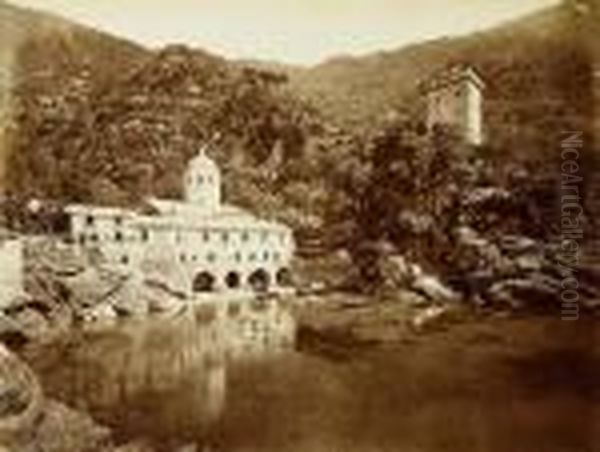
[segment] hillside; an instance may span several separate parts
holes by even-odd
[[[390,111],[412,113],[417,103],[416,91],[418,83],[452,62],[468,62],[476,66],[488,83],[487,97],[491,124],[509,129],[518,125],[526,132],[526,123],[532,118],[544,116],[550,121],[549,110],[553,110],[563,116],[578,114],[589,94],[588,83],[589,72],[582,42],[587,39],[591,45],[594,33],[588,29],[597,27],[598,13],[590,8],[574,7],[575,2],[567,2],[562,5],[539,12],[496,28],[462,37],[441,39],[362,57],[345,57],[332,59],[303,72],[293,72],[291,82],[296,92],[317,105],[327,117],[351,127],[367,127]]]
[[[87,69],[95,83],[107,83],[113,76],[146,56],[147,52],[141,47],[129,42],[71,22],[56,16],[14,6],[1,0],[0,2],[0,188],[4,186],[4,166],[10,145],[7,141],[7,129],[11,128],[11,114],[15,112],[12,104],[14,91],[25,86],[32,91],[31,96],[43,93],[51,95],[58,80],[69,74],[74,74]]]
[[[72,42],[61,34],[49,36],[42,42],[32,39],[19,53],[20,61],[14,86],[13,127],[9,136],[12,152],[8,159],[7,187],[22,198],[36,197],[67,202],[87,202],[128,205],[137,204],[146,196],[179,197],[181,189],[181,176],[185,164],[202,143],[218,132],[224,139],[211,151],[226,172],[225,187],[229,199],[267,214],[285,215],[286,206],[277,192],[294,179],[286,172],[292,163],[302,157],[305,143],[309,135],[319,129],[318,115],[285,92],[285,77],[268,71],[241,66],[201,50],[174,45],[153,52],[141,50],[109,59],[97,51],[101,48],[109,50],[114,42],[92,43],[99,35],[75,36]],[[125,44],[122,53],[136,47]],[[91,50],[84,43],[92,41]]]
[[[10,166],[4,185],[22,198],[37,197],[61,200],[128,204],[138,202],[146,195],[178,197],[181,169],[200,143],[219,131],[223,139],[213,153],[224,169],[227,198],[265,214],[306,219],[323,205],[328,174],[363,143],[389,112],[417,114],[421,105],[415,89],[420,81],[451,62],[466,61],[476,66],[487,82],[486,119],[489,155],[507,153],[511,159],[524,157],[534,169],[541,160],[554,173],[555,165],[546,155],[557,143],[556,134],[563,128],[587,130],[591,111],[591,75],[589,54],[597,26],[597,10],[566,3],[494,29],[459,38],[443,39],[359,58],[339,57],[312,68],[290,67],[273,62],[230,61],[204,51],[175,45],[154,51],[55,17],[11,6],[0,1],[0,18],[10,26],[0,30],[0,53],[4,92],[11,92],[10,125],[4,132],[2,161]]]

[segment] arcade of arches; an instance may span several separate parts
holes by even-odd
[[[212,292],[221,287],[230,290],[240,289],[246,287],[258,292],[266,292],[274,285],[281,287],[289,287],[292,283],[291,271],[287,268],[278,269],[273,276],[265,269],[260,268],[255,270],[245,277],[240,273],[236,271],[230,271],[224,277],[222,282],[214,275],[208,271],[202,271],[197,273],[193,281],[192,286],[194,292]]]

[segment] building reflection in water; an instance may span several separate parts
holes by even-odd
[[[81,340],[65,348],[42,372],[45,386],[50,393],[77,407],[91,412],[97,420],[114,428],[118,436],[129,439],[133,437],[150,437],[159,442],[177,437],[178,441],[196,442],[209,437],[216,427],[225,409],[227,386],[227,364],[233,361],[268,359],[294,347],[295,325],[291,314],[273,299],[248,302],[231,302],[210,305],[206,304],[191,307],[174,318],[161,318],[128,322],[108,329],[86,331]]]

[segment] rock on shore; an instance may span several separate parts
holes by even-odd
[[[0,445],[6,450],[24,452],[65,452],[106,451],[111,450],[110,430],[99,426],[88,416],[77,412],[57,402],[45,398],[38,381],[30,368],[0,343]]]

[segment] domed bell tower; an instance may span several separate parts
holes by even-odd
[[[203,146],[200,150],[197,156],[192,159],[189,164],[185,175],[184,184],[185,200],[189,203],[203,209],[208,213],[217,211],[221,204],[221,178],[220,171],[216,163],[212,159],[207,156],[207,146]]]

